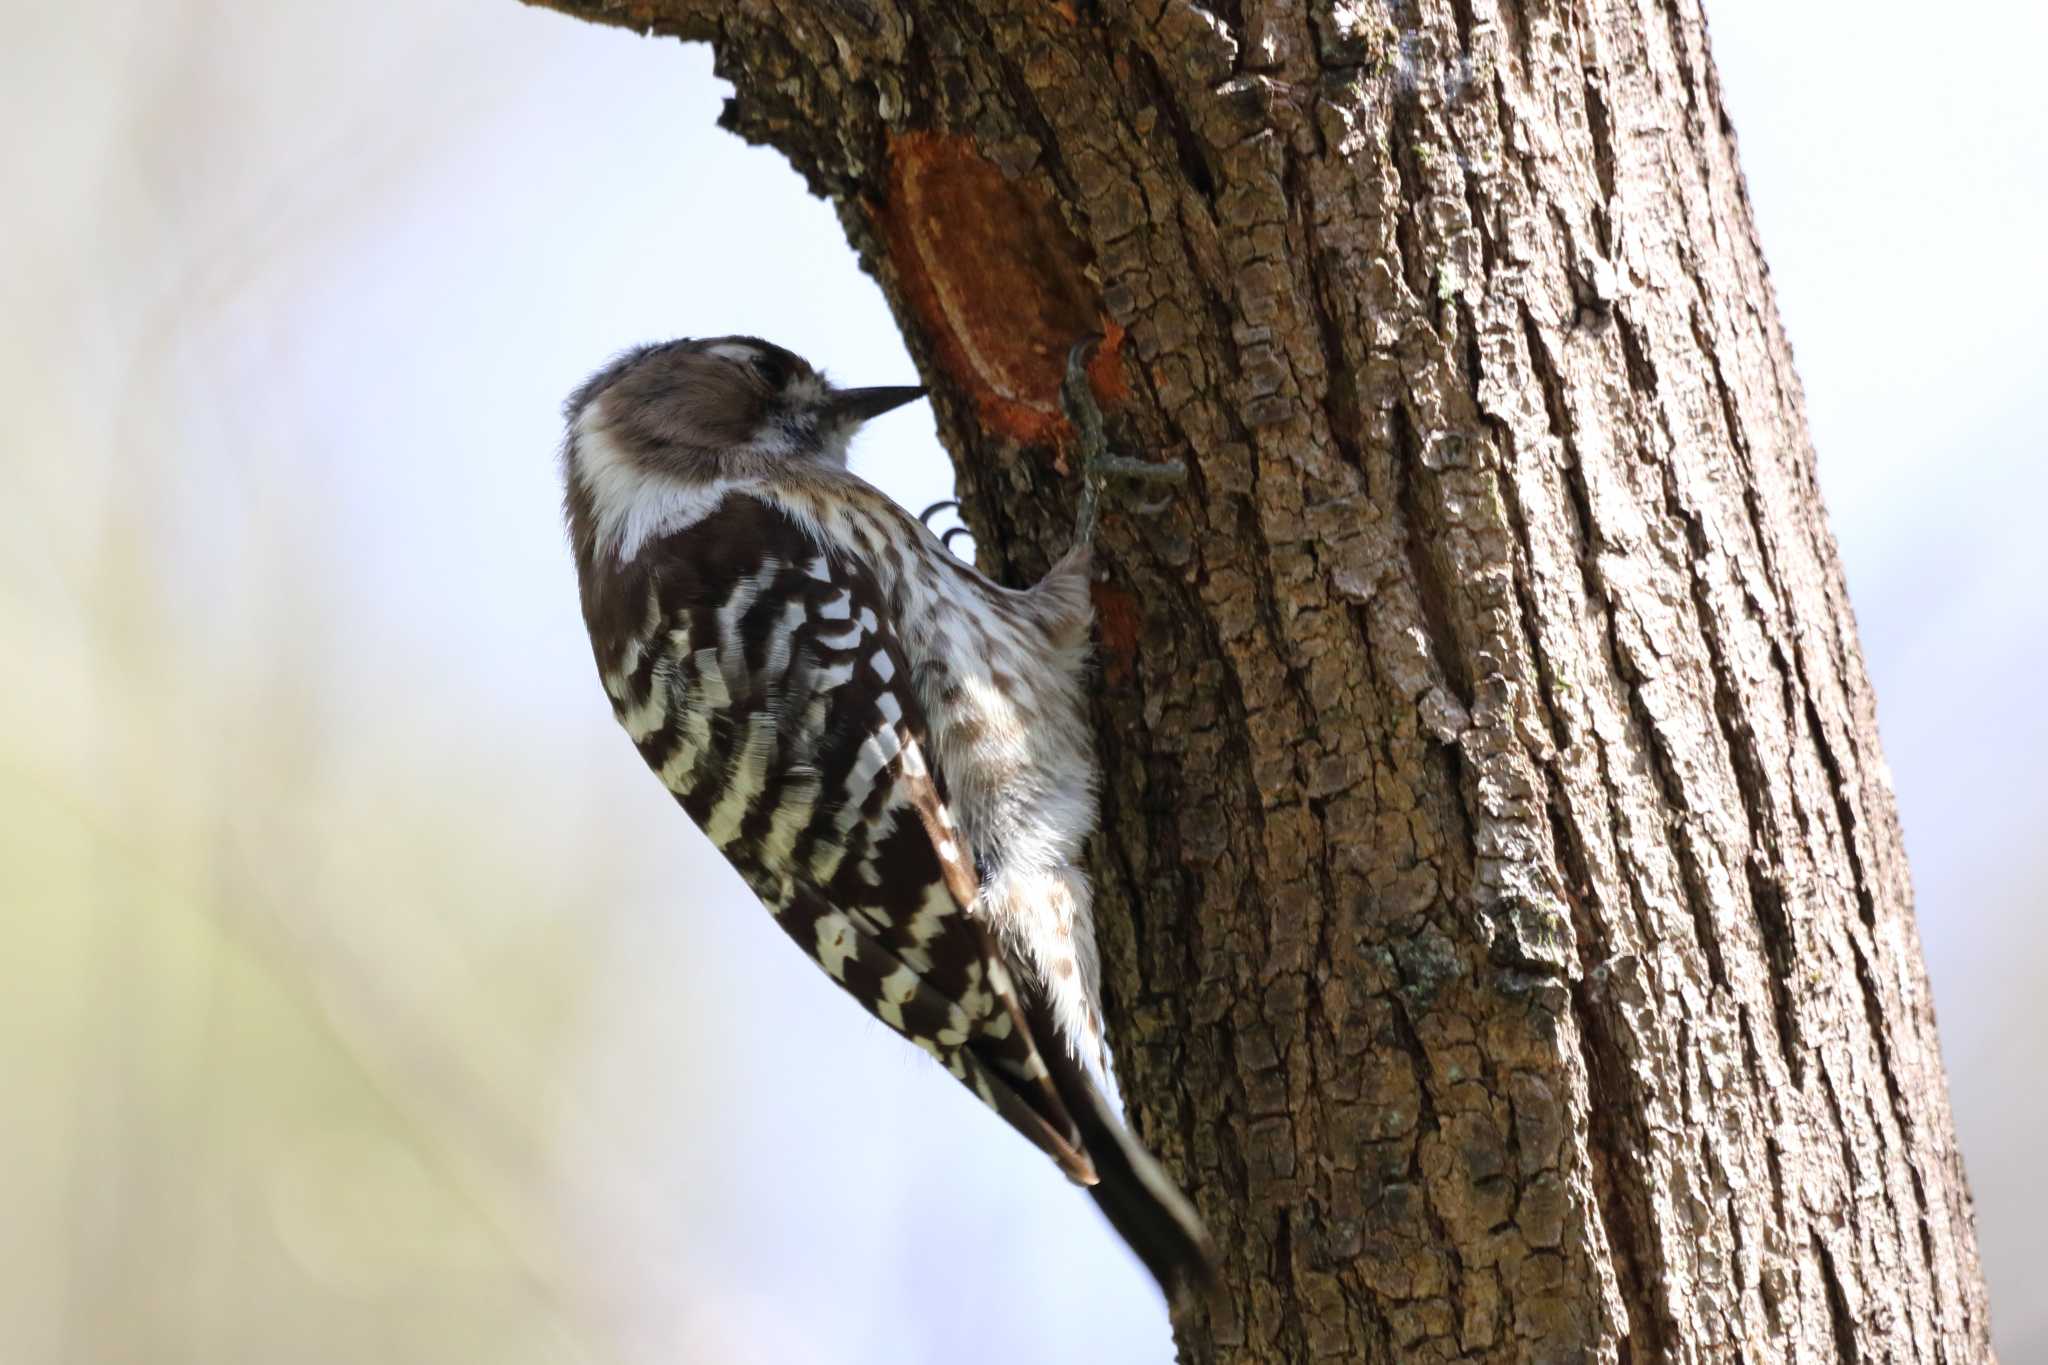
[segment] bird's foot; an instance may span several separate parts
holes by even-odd
[[[1186,482],[1187,470],[1183,461],[1152,462],[1114,453],[1107,444],[1102,411],[1093,396],[1086,366],[1101,338],[1085,337],[1070,349],[1060,395],[1061,406],[1076,432],[1083,483],[1074,543],[1084,546],[1091,544],[1099,515],[1102,493],[1112,482],[1178,486]],[[1130,510],[1143,515],[1156,515],[1171,506],[1171,496],[1130,505]]]

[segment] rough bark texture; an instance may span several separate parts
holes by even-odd
[[[1062,354],[1085,331],[1110,335],[1095,377],[1124,449],[1186,458],[1195,479],[1164,518],[1110,520],[1101,606],[1106,828],[1097,856],[1115,1048],[1138,1128],[1186,1180],[1227,1251],[1227,1302],[1180,1333],[1191,1360],[1988,1360],[1987,1316],[1888,776],[1801,407],[1694,0],[1217,1],[957,0],[551,0],[571,14],[715,42],[737,132],[780,148],[838,211],[930,378],[985,567],[1024,582],[1064,546],[1072,499],[1055,396]]]

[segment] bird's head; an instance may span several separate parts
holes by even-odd
[[[923,386],[837,388],[800,355],[750,335],[681,340],[639,348],[616,359],[570,397],[567,414],[572,431],[599,425],[634,458],[671,466],[674,473],[714,473],[737,461],[815,460],[843,467],[849,439],[867,420],[925,395]]]

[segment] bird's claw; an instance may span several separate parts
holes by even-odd
[[[964,536],[973,541],[973,531],[964,522],[939,534],[932,525],[932,518],[949,509],[959,512],[960,504],[956,499],[945,499],[932,504],[918,514],[918,520],[930,531],[937,535],[945,549],[959,558],[966,558],[953,550],[952,543],[955,537]]]
[[[1089,360],[1101,341],[1099,336],[1090,335],[1079,340],[1069,350],[1060,395],[1061,408],[1078,434],[1083,453],[1104,446],[1102,413],[1094,398],[1087,368]]]
[[[1086,460],[1084,470],[1105,484],[1112,479],[1120,479],[1134,483],[1177,485],[1185,483],[1188,471],[1181,460],[1152,462],[1119,455],[1103,450]]]

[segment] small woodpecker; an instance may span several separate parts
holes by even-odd
[[[1175,481],[1180,469],[1110,455],[1084,373],[1088,342],[1074,348],[1061,396],[1080,438],[1084,483],[1075,544],[1037,585],[1003,588],[953,556],[919,520],[845,468],[848,440],[865,421],[924,395],[922,387],[837,388],[798,355],[755,337],[727,336],[642,347],[615,359],[568,399],[565,468],[567,518],[597,668],[618,720],[649,765],[792,938],[861,1005],[929,1054],[1090,1193],[1177,1306],[1213,1280],[1214,1250],[1193,1205],[1128,1131],[1111,1100],[1089,882],[1077,864],[1097,817],[1095,752],[1085,710],[1091,544],[1100,490],[1108,478]]]

